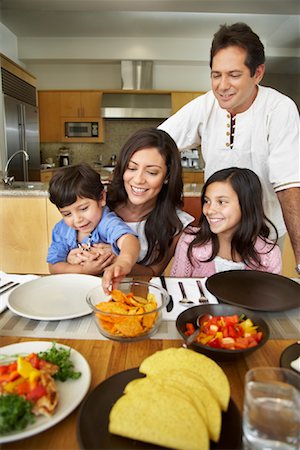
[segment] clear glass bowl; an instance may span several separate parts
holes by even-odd
[[[141,340],[148,338],[156,333],[161,323],[163,309],[167,304],[169,300],[169,296],[165,289],[155,284],[143,281],[134,280],[132,281],[124,281],[119,284],[118,290],[126,295],[130,293],[134,296],[129,298],[133,298],[133,305],[129,305],[128,310],[123,313],[123,309],[118,307],[118,302],[112,302],[111,297],[106,295],[101,287],[93,288],[87,295],[86,300],[92,311],[98,328],[102,335],[110,339],[120,341],[129,342]]]

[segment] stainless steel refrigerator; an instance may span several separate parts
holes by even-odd
[[[40,149],[39,136],[38,113],[38,108],[14,98],[8,95],[4,94],[4,108],[5,130],[6,152],[6,162],[17,150],[24,150],[29,154],[29,159],[26,163],[22,153],[17,154],[11,161],[8,168],[8,176],[14,176],[17,181],[40,181]]]

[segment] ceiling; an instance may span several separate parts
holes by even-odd
[[[158,38],[201,39],[211,41],[213,33],[218,29],[220,24],[243,21],[250,25],[263,41],[269,61],[275,61],[277,65],[282,63],[292,71],[300,73],[300,0],[196,0],[192,1],[184,0],[138,0],[134,1],[116,0],[0,0],[1,6],[0,18],[2,23],[20,39],[25,38],[95,38],[128,38]]]

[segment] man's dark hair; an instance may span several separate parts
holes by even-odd
[[[246,50],[247,54],[245,62],[245,65],[249,68],[251,77],[255,74],[257,67],[265,62],[265,58],[264,47],[258,35],[252,31],[252,30],[246,23],[236,23],[229,26],[225,24],[220,26],[220,28],[214,35],[211,47],[210,56],[210,69],[212,66],[213,58],[219,50],[232,46],[237,46]]]

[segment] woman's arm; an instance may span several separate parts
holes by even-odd
[[[130,273],[130,275],[135,276],[141,275],[146,276],[146,275],[155,276],[160,276],[168,265],[170,261],[174,255],[177,243],[179,239],[181,234],[178,234],[173,238],[172,243],[165,257],[160,263],[152,265],[143,265],[138,263],[134,265]]]

